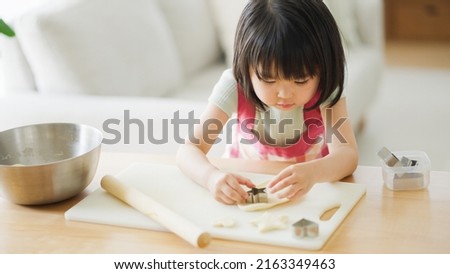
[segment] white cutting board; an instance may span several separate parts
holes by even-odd
[[[146,163],[135,163],[116,175],[119,180],[134,187],[152,197],[152,198],[200,226],[216,238],[298,248],[312,250],[317,250],[321,248],[364,194],[366,190],[365,186],[360,184],[338,182],[317,184],[303,197],[297,201],[287,203],[267,210],[273,217],[287,215],[290,220],[286,229],[261,233],[251,222],[262,215],[266,211],[244,212],[236,206],[225,205],[217,202],[207,190],[185,177],[175,165],[150,164]],[[163,227],[131,207],[112,196],[100,188],[89,195],[65,213],[65,219],[70,220],[88,222],[153,230],[166,231]],[[319,224],[319,236],[314,238],[295,238],[292,224],[304,217]],[[274,175],[236,172],[251,179],[256,185],[267,181]],[[236,223],[234,228],[213,227],[214,221],[224,217],[232,218]],[[326,211],[337,206],[341,206],[332,218],[326,221],[321,221],[320,216]]]

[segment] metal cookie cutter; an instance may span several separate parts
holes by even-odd
[[[393,188],[396,189],[419,189],[424,187],[424,176],[421,172],[416,172],[414,173],[395,174],[393,180]]]
[[[400,160],[389,150],[385,147],[384,147],[378,152],[378,156],[384,161],[387,166],[391,167],[395,167],[404,166],[402,167],[414,166],[418,165],[418,161],[403,156],[401,160]]]
[[[252,188],[251,190],[247,191],[248,195],[246,202],[247,203],[267,203],[268,201],[267,193],[265,192],[266,190],[266,188]]]
[[[392,167],[396,166],[400,166],[401,164],[400,160],[389,150],[385,147],[384,147],[376,154],[383,160],[387,166]]]
[[[310,237],[317,237],[319,233],[319,229],[318,224],[314,222],[304,218],[302,218],[302,219],[293,224],[295,236],[299,238]]]
[[[401,162],[402,166],[415,166],[419,163],[418,162],[417,160],[410,159],[406,157],[402,157]]]

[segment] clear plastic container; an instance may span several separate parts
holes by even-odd
[[[417,190],[427,188],[429,184],[431,164],[429,157],[424,151],[398,151],[393,153],[399,160],[406,156],[408,159],[418,161],[414,166],[396,166],[390,167],[381,160],[383,179],[386,187],[392,190]]]

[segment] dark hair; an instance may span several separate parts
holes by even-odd
[[[315,108],[330,98],[330,106],[336,104],[342,94],[345,75],[345,56],[338,27],[332,15],[324,3],[320,0],[250,0],[244,9],[239,20],[235,38],[233,64],[233,72],[238,84],[243,88],[246,98],[253,102],[257,108],[264,110],[266,106],[255,94],[250,77],[250,68],[254,68],[258,77],[263,78],[300,79],[309,76],[320,76],[319,86],[320,96],[318,100],[311,108]]]

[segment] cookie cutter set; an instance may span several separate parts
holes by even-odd
[[[430,179],[431,162],[426,153],[422,151],[399,151],[394,153],[384,147],[377,153],[381,160],[383,180],[387,188],[394,190],[416,190],[428,187]]]

